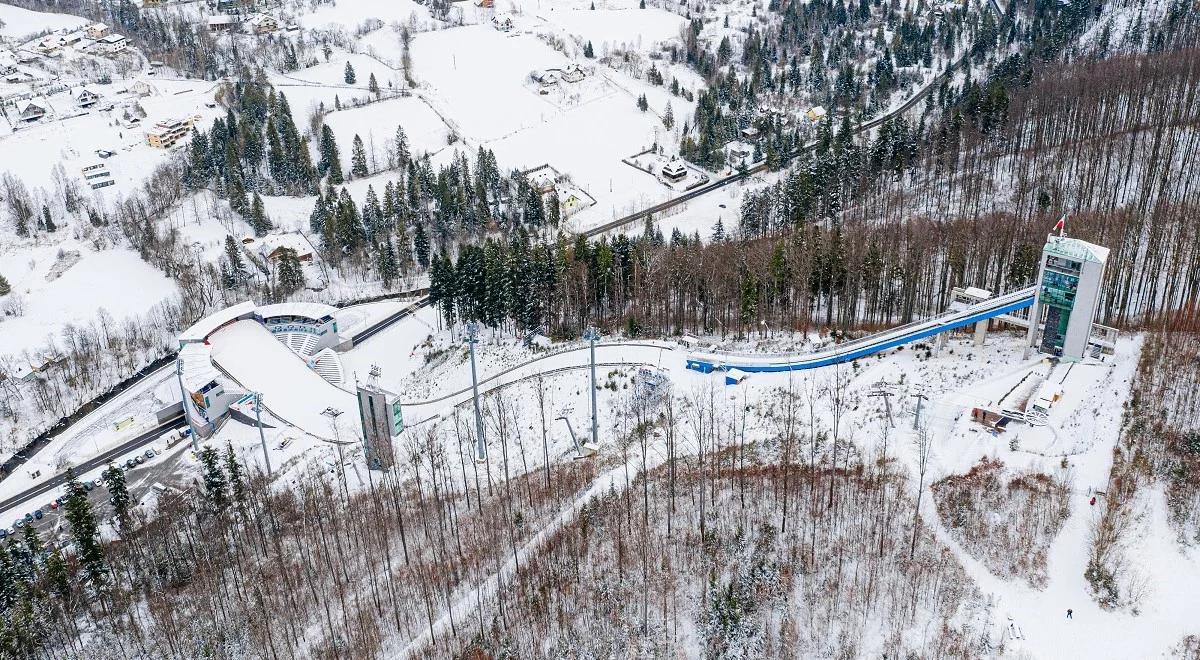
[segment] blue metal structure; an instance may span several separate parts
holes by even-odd
[[[1036,287],[1030,287],[986,300],[966,308],[888,330],[810,354],[800,355],[733,354],[729,353],[690,353],[687,358],[687,368],[708,374],[715,370],[727,371],[735,369],[747,372],[779,372],[818,368],[850,361],[941,333],[972,325],[978,322],[1001,316],[1030,307],[1034,304]]]

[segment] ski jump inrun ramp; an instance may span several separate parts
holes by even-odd
[[[961,309],[911,323],[809,354],[745,354],[714,352],[690,352],[687,358],[687,368],[709,374],[715,370],[738,370],[746,372],[776,372],[813,369],[850,361],[941,333],[972,325],[978,322],[1006,315],[1033,305],[1038,287],[1034,286],[1000,295]]]

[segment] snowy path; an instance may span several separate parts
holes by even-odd
[[[471,620],[480,602],[487,602],[490,608],[498,590],[498,582],[511,583],[517,575],[518,567],[527,563],[527,558],[536,553],[559,531],[574,521],[585,504],[597,497],[613,491],[619,494],[626,488],[626,473],[631,483],[641,472],[641,452],[631,451],[627,462],[616,466],[598,476],[587,489],[580,493],[561,510],[556,517],[518,548],[515,557],[510,556],[501,568],[498,576],[494,573],[476,585],[474,589],[463,594],[454,604],[449,613],[444,612],[432,625],[433,635],[441,637],[450,631],[450,615],[458,624]],[[402,659],[417,657],[432,641],[430,627],[426,626],[422,634],[411,640],[399,651],[388,654],[389,658]],[[663,462],[665,454],[657,451],[647,451],[647,469],[652,469]]]
[[[1089,557],[1092,522],[1101,512],[1100,506],[1089,506],[1087,487],[1104,488],[1111,468],[1112,448],[1118,439],[1123,398],[1136,368],[1140,344],[1124,345],[1118,350],[1127,352],[1109,372],[1092,384],[1086,396],[1075,405],[1074,412],[1087,418],[1089,431],[1076,427],[1058,430],[1056,434],[1094,434],[1090,449],[1071,457],[1074,485],[1071,497],[1071,514],[1046,553],[1049,581],[1044,590],[1036,590],[1018,579],[1008,580],[995,575],[963,549],[942,524],[931,496],[924,497],[921,514],[938,539],[953,551],[975,584],[994,601],[997,639],[1005,639],[1008,646],[1036,658],[1093,658],[1136,659],[1162,655],[1188,634],[1200,634],[1200,621],[1194,613],[1195,595],[1200,592],[1200,552],[1182,550],[1168,524],[1162,491],[1157,488],[1144,488],[1138,503],[1144,515],[1126,537],[1128,559],[1144,584],[1154,586],[1141,600],[1138,614],[1104,610],[1092,599],[1084,573]],[[953,437],[954,393],[932,410],[934,436]],[[1008,616],[1023,633],[1021,640],[1011,640],[1006,626]],[[1066,620],[1066,609],[1073,609],[1073,619]]]

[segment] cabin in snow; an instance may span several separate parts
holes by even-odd
[[[662,167],[662,175],[671,182],[678,182],[687,176],[687,170],[683,163],[677,158],[673,158]]]
[[[42,106],[32,101],[25,101],[18,104],[17,108],[19,119],[24,122],[30,122],[37,121],[46,115],[46,109]]]
[[[72,90],[72,97],[77,106],[81,108],[87,108],[93,106],[99,99],[98,95],[84,87],[80,87]]]

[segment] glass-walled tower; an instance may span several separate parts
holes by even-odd
[[[1085,354],[1099,302],[1108,249],[1076,239],[1050,235],[1042,252],[1035,303],[1032,308],[1028,336],[1028,346],[1046,354],[1059,356],[1066,360],[1081,360]]]

